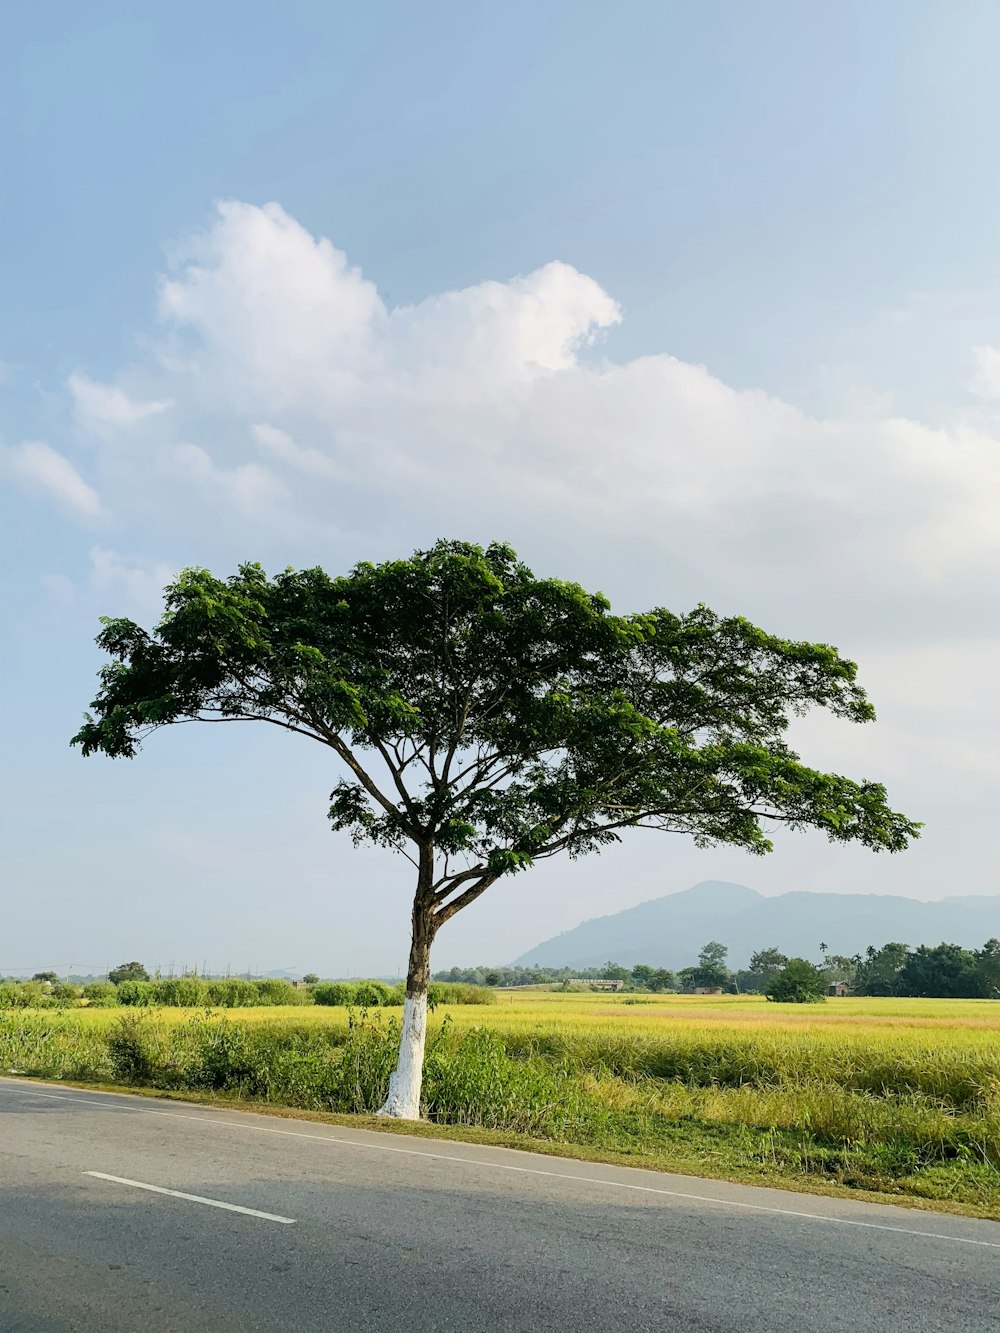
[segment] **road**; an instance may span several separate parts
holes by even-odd
[[[1000,1224],[600,1165],[450,1142],[4,1079],[0,1081],[0,1331],[6,1333],[540,1333],[840,1333],[849,1328],[885,1333],[983,1333],[1000,1328]]]

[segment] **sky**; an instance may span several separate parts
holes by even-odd
[[[410,866],[386,853],[357,850],[326,826],[327,795],[340,774],[327,750],[264,728],[172,728],[153,737],[133,762],[84,759],[67,745],[96,689],[98,616],[123,614],[154,624],[163,585],[182,567],[350,565],[403,555],[440,537],[510,541],[537,571],[603,590],[621,611],[704,602],[785,635],[831,642],[858,662],[880,718],[867,728],[809,718],[796,731],[808,762],[887,783],[893,803],[926,824],[921,842],[901,856],[881,857],[805,835],[782,837],[766,860],[638,831],[603,856],[547,865],[498,885],[440,933],[434,965],[505,961],[558,931],[704,879],[733,879],[765,892],[899,893],[925,899],[996,892],[994,812],[1000,654],[1000,176],[995,169],[1000,11],[990,0],[805,6],[797,3],[377,3],[48,3],[9,12],[0,51],[0,590],[5,625],[0,663],[0,970],[99,970],[126,957],[157,964],[392,975],[405,964]]]

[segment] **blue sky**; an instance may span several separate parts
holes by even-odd
[[[182,564],[353,564],[447,535],[512,538],[535,566],[603,587],[623,606],[708,600],[788,632],[831,638],[860,659],[884,721],[863,733],[805,729],[812,758],[884,778],[929,831],[918,850],[887,862],[800,839],[763,863],[639,839],[590,863],[545,868],[485,900],[441,935],[439,962],[502,960],[578,920],[707,878],[739,878],[768,892],[794,888],[943,895],[994,891],[988,792],[997,719],[991,685],[1000,651],[995,629],[1000,179],[993,168],[1000,13],[993,4],[557,4],[41,6],[8,15],[0,58],[0,512],[5,610],[2,882],[9,897],[0,969],[130,957],[391,972],[405,936],[405,864],[355,853],[323,828],[329,759],[258,736],[161,735],[133,765],[82,762],[65,744],[94,688],[96,615],[121,611],[150,620],[161,581]]]

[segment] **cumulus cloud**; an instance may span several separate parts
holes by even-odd
[[[68,385],[74,401],[76,419],[84,429],[99,434],[109,430],[126,430],[146,419],[166,411],[171,405],[169,401],[137,401],[129,397],[122,388],[93,381],[80,373],[69,376]]]
[[[74,515],[93,519],[101,512],[99,495],[82,477],[73,464],[63,455],[43,442],[28,441],[4,450],[0,458],[8,474],[27,487],[45,493],[56,500],[62,508]]]
[[[1000,449],[987,424],[934,427],[894,416],[820,420],[765,392],[734,390],[707,369],[661,353],[615,362],[603,354],[601,336],[624,317],[616,301],[590,277],[559,261],[506,281],[490,280],[394,309],[330,241],[313,236],[277,205],[221,204],[209,225],[176,250],[159,289],[159,329],[145,342],[156,349],[114,389],[76,377],[76,405],[122,427],[142,422],[141,440],[107,439],[98,455],[103,487],[154,531],[183,531],[197,543],[226,531],[246,542],[249,523],[279,541],[284,559],[323,559],[344,530],[389,529],[402,547],[435,531],[530,537],[533,544],[602,543],[617,586],[635,586],[637,599],[669,569],[673,586],[743,604],[756,615],[778,605],[806,625],[817,602],[841,608],[837,623],[871,634],[926,633],[927,596],[952,603],[979,588],[996,563],[1000,524]],[[1000,353],[979,347],[975,355],[984,387],[1000,363]]]
[[[972,348],[974,371],[971,384],[973,391],[983,398],[990,399],[1000,398],[1000,350],[989,345],[979,345]]]

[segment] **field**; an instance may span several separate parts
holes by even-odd
[[[842,1192],[860,1191],[1000,1218],[1000,1004],[989,1001],[839,999],[815,1006],[774,1006],[756,998],[502,992],[495,1007],[438,1007],[431,1017],[425,1084],[427,1111],[436,1131],[692,1173]],[[378,1105],[394,1060],[399,1010],[269,1009],[240,1010],[76,1010],[0,1013],[0,1070],[230,1098],[315,1113],[370,1114]]]

